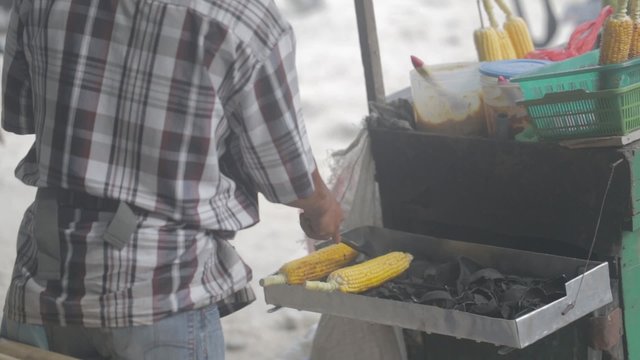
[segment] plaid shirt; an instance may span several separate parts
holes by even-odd
[[[234,232],[258,222],[257,191],[273,202],[287,203],[313,193],[312,174],[315,164],[302,121],[294,60],[294,39],[291,27],[283,19],[271,0],[15,0],[6,46],[3,74],[3,128],[14,133],[37,135],[32,148],[16,169],[16,174],[26,185],[64,189],[100,199],[126,202],[136,211],[138,225],[128,244],[120,251],[101,239],[115,209],[111,206],[61,205],[58,218],[61,254],[61,280],[44,281],[37,276],[37,247],[33,235],[33,206],[26,211],[18,237],[18,254],[5,311],[9,318],[24,322],[110,327],[149,324],[173,313],[232,298],[242,297],[252,274],[228,241]]]

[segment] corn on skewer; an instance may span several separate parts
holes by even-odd
[[[336,270],[329,275],[326,282],[314,281],[305,281],[305,287],[310,290],[325,291],[333,291],[337,290],[347,293],[359,293],[381,285],[385,282],[394,278],[402,274],[409,266],[413,258],[412,254],[396,251],[366,261],[355,265]]]
[[[499,37],[494,28],[481,28],[474,31],[474,41],[478,56],[478,61],[496,61],[502,59],[501,50],[499,44]]]
[[[633,29],[633,23],[630,17],[626,14],[627,4],[627,0],[621,0],[618,4],[618,9],[617,13],[611,16],[606,20],[603,31],[600,54],[600,65],[620,63],[628,59]]]
[[[534,50],[533,42],[527,24],[523,18],[515,15],[513,13],[507,4],[502,0],[495,0],[499,8],[504,12],[506,19],[503,26],[510,39],[517,58],[525,58],[527,54]]]
[[[483,0],[484,7],[490,22],[491,27],[493,28],[498,36],[498,43],[500,48],[501,56],[501,60],[506,60],[515,59],[516,55],[514,47],[508,35],[505,30],[501,29],[499,24],[495,17],[492,0]]]
[[[481,7],[480,4],[480,0],[477,0],[477,4],[478,8],[481,25],[481,29],[476,29],[473,34],[474,42],[476,48],[479,61],[494,61],[502,59],[499,37],[494,28],[492,27],[485,27],[483,20]]]
[[[640,0],[631,0],[630,13],[633,25],[632,31],[632,35],[629,53],[628,59],[632,59],[640,55]]]
[[[348,264],[358,255],[357,251],[342,243],[333,244],[309,254],[301,258],[285,263],[275,275],[268,276],[260,280],[259,283],[262,287],[279,284],[288,284],[293,285],[302,284],[307,280],[316,280],[325,277],[333,271]]]

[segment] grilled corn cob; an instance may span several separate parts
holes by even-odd
[[[628,59],[632,59],[640,55],[640,0],[631,0],[630,13],[633,25],[632,31],[632,35],[630,47]]]
[[[527,24],[523,18],[515,15],[503,0],[495,0],[499,8],[505,13],[506,19],[503,26],[510,39],[517,58],[524,58],[530,52],[534,50],[533,42]]]
[[[504,60],[516,59],[516,54],[512,43],[508,35],[505,30],[501,29],[499,24],[495,17],[492,0],[483,0],[484,7],[490,22],[491,27],[494,29],[498,37],[498,42],[500,49],[500,58]]]
[[[305,287],[310,290],[329,291],[339,290],[348,293],[359,293],[381,285],[385,282],[394,278],[402,274],[409,266],[413,258],[412,254],[401,252],[391,252],[387,254],[377,257],[355,265],[336,270],[329,275],[326,282],[314,281],[305,281]]]
[[[610,16],[606,21],[604,27],[601,44],[600,57],[599,61],[601,65],[608,64],[612,64],[624,62],[628,59],[633,29],[633,23],[630,17],[626,14],[627,0],[620,0],[618,10],[615,15]]]
[[[291,285],[302,284],[307,280],[317,280],[327,275],[333,271],[348,264],[357,256],[358,252],[345,244],[340,243],[333,244],[309,254],[301,258],[285,263],[275,275],[271,275],[264,278],[259,281],[261,286],[266,286],[278,284],[289,284]]]

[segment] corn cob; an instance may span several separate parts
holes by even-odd
[[[492,61],[501,60],[502,56],[500,46],[499,37],[494,28],[490,27],[485,27],[483,22],[482,11],[480,5],[480,0],[477,0],[477,4],[478,8],[481,25],[481,28],[475,30],[473,34],[474,38],[474,43],[476,48],[479,61]]]
[[[501,29],[499,24],[495,17],[492,0],[483,0],[484,7],[490,22],[491,27],[493,28],[498,36],[498,43],[500,47],[501,57],[502,60],[506,60],[515,59],[516,55],[514,47],[508,35],[505,30]]]
[[[509,37],[514,48],[515,52],[517,58],[524,58],[529,53],[534,50],[533,42],[527,24],[523,18],[515,15],[504,1],[505,0],[495,0],[497,5],[504,12],[506,19],[503,26]]]
[[[306,281],[304,286],[308,289],[322,291],[332,291],[339,290],[346,293],[359,293],[381,285],[385,282],[394,278],[402,274],[409,266],[413,258],[412,254],[401,252],[389,252],[391,253],[377,257],[355,265],[336,270],[329,275],[326,282],[314,281]]]
[[[604,26],[601,44],[600,55],[600,65],[620,63],[626,61],[628,57],[631,44],[631,40],[633,29],[633,23],[630,17],[626,14],[627,0],[620,0],[617,13],[607,19]]]
[[[508,35],[505,30],[501,29],[496,29],[497,35],[498,33],[499,42],[501,50],[501,56],[503,60],[508,60],[517,58],[515,50],[513,45]]]
[[[494,28],[485,28],[477,29],[474,33],[474,41],[476,48],[478,56],[478,61],[494,61],[501,60],[502,56],[500,47],[499,42],[499,37]]]
[[[325,277],[333,271],[348,264],[358,255],[357,251],[342,243],[333,244],[309,254],[301,258],[285,263],[275,275],[271,275],[264,278],[259,281],[261,286],[268,286],[278,284],[288,284],[293,285],[302,284],[307,280],[316,280]]]
[[[630,7],[630,13],[633,25],[632,31],[632,35],[629,53],[628,59],[632,59],[640,55],[640,0],[632,0]]]

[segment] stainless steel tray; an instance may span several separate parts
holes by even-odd
[[[569,279],[566,283],[566,296],[535,311],[513,320],[498,319],[454,310],[448,310],[437,307],[337,292],[327,293],[309,291],[300,286],[277,285],[264,288],[266,302],[272,305],[345,317],[394,326],[517,348],[523,348],[590,313],[612,301],[608,264],[604,262],[591,262],[578,292],[583,271],[587,264],[584,260],[436,238],[373,227],[362,227],[343,234],[354,242],[367,243],[379,254],[394,250],[410,251],[436,261],[450,261],[464,255],[486,266],[495,268],[506,274],[547,278],[557,277],[564,274]],[[575,307],[563,316],[563,313],[575,299]]]

